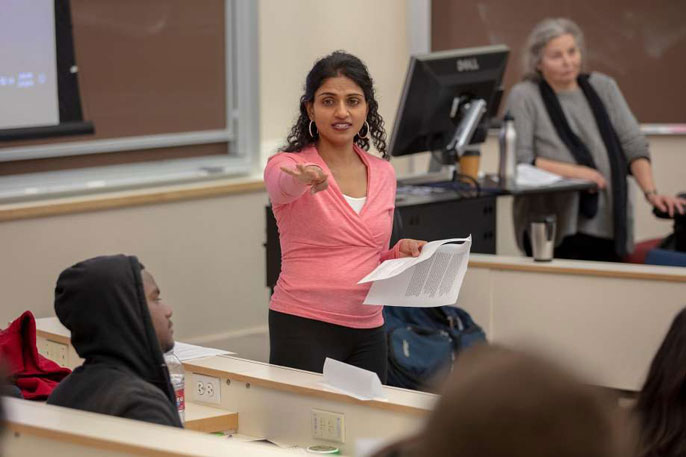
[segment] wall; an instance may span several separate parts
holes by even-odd
[[[263,223],[266,194],[256,193],[208,199],[8,222],[0,224],[0,237],[3,246],[0,267],[3,296],[0,317],[3,323],[30,308],[38,318],[52,315],[53,288],[60,271],[75,262],[95,255],[125,253],[137,255],[157,280],[163,296],[173,307],[177,338],[202,337],[219,340],[232,336],[234,331],[241,330],[241,334],[265,331],[268,292],[264,286]]]
[[[264,209],[268,199],[263,191],[215,198],[0,223],[0,289],[4,293],[0,303],[0,327],[29,308],[38,318],[53,315],[52,303],[55,280],[61,270],[77,261],[96,255],[122,252],[138,255],[156,278],[165,299],[173,305],[176,337],[185,341],[209,344],[233,350],[246,357],[265,361],[268,353],[266,335],[268,292],[265,286],[265,265],[263,243],[266,239]],[[345,5],[329,0],[303,0],[299,1],[263,0],[259,4],[260,99],[262,151],[270,154],[283,139],[295,118],[306,73],[316,59],[336,49],[344,49],[357,55],[367,63],[377,85],[382,114],[391,126],[404,76],[408,56],[405,26],[405,8],[395,0],[349,0]]]
[[[390,129],[393,121],[404,79],[409,54],[404,2],[393,0],[353,0],[342,3],[331,0],[304,0],[298,1],[260,0],[260,119],[263,148],[267,153],[273,153],[285,138],[298,115],[299,98],[302,94],[306,75],[316,60],[336,50],[344,50],[357,56],[366,64],[375,82],[381,113]]]

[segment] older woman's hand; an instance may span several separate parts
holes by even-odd
[[[399,244],[399,257],[415,257],[419,256],[423,247],[427,242],[422,240],[406,239],[402,239],[398,242]]]
[[[596,169],[585,166],[578,165],[579,173],[579,178],[588,180],[594,182],[596,185],[598,190],[604,190],[607,186],[607,182],[604,176]]]
[[[655,193],[651,193],[646,197],[650,204],[659,210],[668,213],[672,217],[677,213],[684,215],[686,208],[686,199],[667,195],[663,195]]]

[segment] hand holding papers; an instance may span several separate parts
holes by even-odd
[[[419,257],[410,257],[385,261],[357,284],[374,281],[363,304],[416,307],[432,307],[455,304],[467,269],[471,244],[471,236],[467,237],[433,241],[425,244]]]

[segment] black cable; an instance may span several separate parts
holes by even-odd
[[[464,189],[459,185],[465,184],[469,185],[471,191],[473,187],[474,192],[475,191],[473,196],[478,197],[482,195],[481,191],[481,187],[478,181],[474,177],[464,174],[458,172],[454,172],[452,180],[457,185],[456,190],[461,193]]]

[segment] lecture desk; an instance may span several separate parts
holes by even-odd
[[[3,457],[49,456],[54,457],[92,456],[105,457],[228,457],[232,456],[249,457],[275,457],[291,455],[305,455],[305,449],[282,449],[269,443],[247,442],[234,438],[219,437],[197,432],[111,416],[7,397],[2,398],[6,414],[3,425],[6,429],[1,445]]]
[[[686,306],[686,268],[556,259],[551,262],[535,262],[532,258],[471,254],[469,265],[458,301],[486,331],[489,341],[510,347],[536,351],[570,367],[581,375],[591,384],[623,391],[637,392],[641,389],[650,364],[676,314]]]
[[[81,364],[83,360],[79,358],[70,341],[70,332],[59,321],[56,317],[36,318],[36,325],[37,347],[40,354],[67,368],[73,369]],[[238,413],[190,401],[186,401],[185,418],[185,427],[190,430],[208,433],[238,430]]]
[[[556,259],[546,263],[534,262],[531,258],[472,254],[458,301],[486,331],[489,341],[514,348],[536,351],[570,367],[594,385],[625,391],[639,391],[649,365],[674,317],[686,304],[686,268],[565,260]],[[321,375],[228,356],[214,356],[185,363],[187,387],[197,374],[220,378],[220,409],[239,414],[238,433],[304,446],[312,444],[311,417],[313,409],[345,414],[345,443],[338,446],[347,453],[356,440],[364,438],[394,439],[419,430],[437,399],[435,395],[384,386],[387,401],[363,402],[323,387]],[[37,319],[38,346],[43,352],[46,340],[69,342],[69,332],[54,318]],[[74,366],[80,363],[70,347],[64,365]]]
[[[288,368],[226,355],[219,355],[185,362],[187,403],[192,408],[194,404],[205,406],[210,411],[222,410],[231,414],[238,413],[237,432],[243,435],[266,438],[274,442],[305,447],[315,444],[333,444],[329,441],[312,439],[312,411],[316,410],[344,415],[344,443],[333,442],[344,453],[352,454],[357,441],[363,439],[390,441],[419,431],[437,399],[437,395],[385,386],[383,390],[386,400],[362,401],[323,386],[321,374]],[[48,341],[69,342],[69,332],[53,317],[36,319],[39,351],[44,352]],[[220,404],[214,405],[197,401],[193,396],[196,375],[212,376],[220,379]],[[69,367],[79,366],[80,361],[76,355],[60,362]],[[187,424],[194,419],[205,418],[206,409],[193,416],[187,408]],[[71,357],[74,353],[72,347],[66,351]]]

